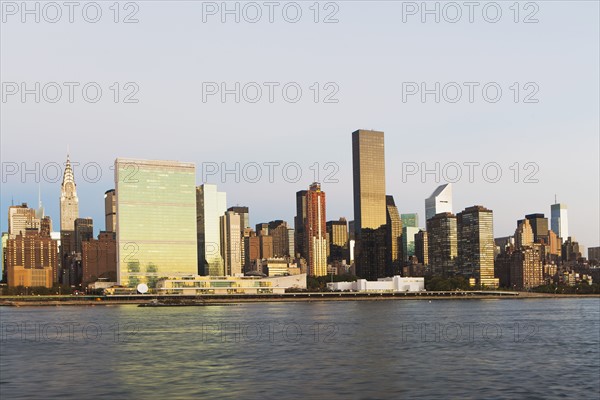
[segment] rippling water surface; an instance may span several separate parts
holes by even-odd
[[[80,399],[103,398],[125,399],[184,398],[316,398],[365,399],[388,398],[445,398],[468,399],[495,398],[561,398],[598,399],[600,395],[600,300],[596,298],[574,299],[504,300],[366,301],[243,304],[235,306],[143,308],[128,306],[1,308],[0,395],[1,399]]]

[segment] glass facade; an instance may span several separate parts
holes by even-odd
[[[194,164],[169,161],[153,161],[118,158],[115,162],[115,173],[117,220],[117,232],[118,284],[134,288],[138,283],[145,283],[154,288],[156,283],[160,277],[197,274],[196,207],[195,186],[196,172]]]
[[[418,221],[419,223],[418,214],[416,213],[411,213],[407,214],[401,214],[400,218],[401,218],[403,228],[404,226],[413,227],[418,227]]]
[[[391,276],[397,275],[401,273],[401,257],[402,251],[400,247],[401,245],[403,224],[394,201],[393,196],[389,195],[386,198],[386,209],[387,235],[386,239],[387,253],[387,271],[386,275]]]
[[[415,255],[415,235],[421,230],[416,227],[412,227],[408,226],[402,228],[402,247],[403,245],[402,253],[405,261],[408,261],[411,257]]]
[[[565,204],[558,203],[551,205],[551,229],[558,237],[562,238],[563,243],[569,236],[568,228],[567,205]]]
[[[434,273],[446,276],[455,274],[455,264],[458,251],[457,246],[457,217],[450,213],[440,213],[427,220],[427,225],[429,264],[432,268]]]
[[[495,245],[493,235],[493,211],[480,206],[474,206],[466,209],[457,215],[458,245],[458,260],[460,271],[463,275],[475,278],[478,283],[484,286],[498,286],[497,281],[494,276],[494,253]]]
[[[354,208],[354,219],[357,229],[371,228],[376,229],[386,224],[386,202],[385,179],[384,132],[359,130],[352,133],[353,151]]]
[[[225,276],[225,271],[224,262],[221,251],[221,230],[220,217],[226,213],[226,192],[217,192],[217,186],[212,184],[204,184],[196,188],[196,194],[197,210],[196,208],[198,243],[198,274],[209,276]]]
[[[358,130],[352,133],[353,169],[354,215],[355,237],[356,242],[355,251],[356,272],[359,277],[372,280],[385,276],[389,269],[385,267],[388,256],[386,248],[387,227],[386,229],[387,216],[385,178],[384,133],[378,131]]]

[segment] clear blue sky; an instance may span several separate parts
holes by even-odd
[[[437,24],[430,15],[424,24],[420,13],[402,16],[408,2],[335,2],[335,6],[320,5],[319,23],[313,23],[312,2],[299,2],[303,13],[298,23],[286,22],[282,14],[283,2],[274,12],[274,23],[268,23],[268,8],[262,7],[262,19],[256,23],[245,22],[256,14],[248,7],[237,24],[230,15],[224,24],[220,14],[203,16],[203,2],[136,2],[138,8],[120,9],[119,21],[133,11],[139,23],[114,23],[111,2],[102,2],[102,16],[97,24],[85,22],[80,7],[74,11],[74,23],[68,23],[68,9],[63,8],[61,21],[49,24],[56,12],[47,8],[37,24],[31,16],[22,24],[20,10],[3,10],[0,62],[4,96],[10,82],[22,83],[79,82],[73,103],[68,102],[66,86],[60,101],[35,103],[31,94],[23,104],[18,93],[1,102],[1,157],[5,173],[9,162],[51,174],[49,163],[64,163],[68,144],[74,162],[100,164],[103,176],[95,183],[92,167],[86,180],[76,167],[81,216],[93,216],[97,230],[103,228],[103,192],[114,187],[111,166],[116,157],[125,157],[190,161],[198,164],[198,184],[202,184],[201,163],[214,162],[233,168],[234,163],[297,162],[304,171],[298,183],[285,182],[277,166],[273,183],[267,181],[267,166],[259,183],[235,182],[233,175],[208,178],[228,194],[228,205],[249,205],[251,224],[281,218],[293,223],[295,193],[313,182],[314,162],[320,163],[322,187],[327,193],[327,219],[352,218],[351,131],[361,128],[385,131],[387,192],[393,195],[401,212],[418,212],[423,225],[425,200],[438,184],[430,174],[423,183],[418,175],[402,181],[402,163],[463,164],[463,176],[454,186],[454,213],[478,203],[494,210],[495,236],[511,235],[523,214],[542,212],[549,216],[555,193],[569,207],[570,233],[587,247],[599,245],[599,9],[598,2],[541,1],[535,8],[520,8],[519,23],[514,22],[513,2],[500,2],[502,15],[496,24],[484,20],[481,7],[474,10],[474,21],[470,24],[466,6],[458,23],[445,22],[456,14],[449,8]],[[273,103],[269,103],[265,85],[262,101],[235,103],[230,95],[223,104],[216,95],[203,102],[202,82],[242,82],[279,82]],[[472,104],[465,85],[461,101],[435,103],[431,94],[423,104],[416,95],[403,102],[403,82],[425,82],[432,89],[435,82],[479,82]],[[37,203],[36,175],[30,174],[22,181],[20,171],[1,184],[1,230],[6,230],[7,209],[11,201]],[[468,181],[466,162],[499,163],[503,175],[498,183],[487,182],[476,168],[474,182]],[[60,184],[42,181],[42,199],[58,230]],[[122,86],[127,82],[136,82],[138,103],[113,103],[111,85],[119,81],[122,96],[130,92]],[[87,103],[80,92],[85,82],[97,82],[104,92],[98,103]],[[304,92],[295,104],[284,100],[280,88],[287,82],[297,82]],[[495,81],[503,92],[496,104],[483,100],[481,87]],[[524,183],[528,161],[539,166],[536,183]],[[338,183],[324,182],[327,162],[336,164]],[[336,103],[323,103],[323,97],[337,86]],[[319,82],[321,100],[315,104],[310,86]],[[512,83],[519,82],[520,102],[514,103]],[[536,90],[537,103],[523,103],[524,96]],[[513,183],[514,163],[519,162],[519,183]],[[321,22],[331,12],[338,23]],[[522,23],[530,13],[537,23]],[[495,10],[488,9],[486,17],[493,19]],[[287,18],[294,18],[294,9],[288,8]],[[46,98],[55,96],[50,86]]]

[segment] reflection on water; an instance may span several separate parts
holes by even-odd
[[[596,398],[600,390],[600,299],[493,300],[379,301],[244,304],[234,307],[198,307],[140,308],[132,306],[1,308],[0,398],[4,399],[159,398],[357,398]]]

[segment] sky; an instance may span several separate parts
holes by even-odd
[[[319,180],[327,196],[327,219],[353,218],[351,132],[359,128],[385,131],[386,185],[401,213],[417,212],[424,226],[424,200],[442,183],[454,181],[454,213],[476,204],[494,210],[494,236],[513,235],[517,220],[530,213],[549,213],[555,197],[568,206],[570,235],[587,247],[599,246],[599,5],[596,1],[480,2],[472,10],[462,2],[426,2],[387,1],[277,2],[271,10],[264,2],[227,2],[227,14],[221,2],[179,1],[148,1],[126,2],[77,2],[72,11],[60,3],[27,2],[28,14],[20,2],[3,2],[0,30],[0,76],[2,83],[0,126],[2,185],[0,200],[0,230],[7,231],[7,209],[11,202],[37,204],[39,183],[43,205],[58,231],[60,176],[68,150],[73,161],[82,217],[94,217],[96,232],[104,228],[103,193],[114,186],[112,166],[116,157],[189,161],[197,164],[197,183],[216,183],[227,195],[228,206],[249,205],[251,225],[281,218],[293,224],[296,192]]]

